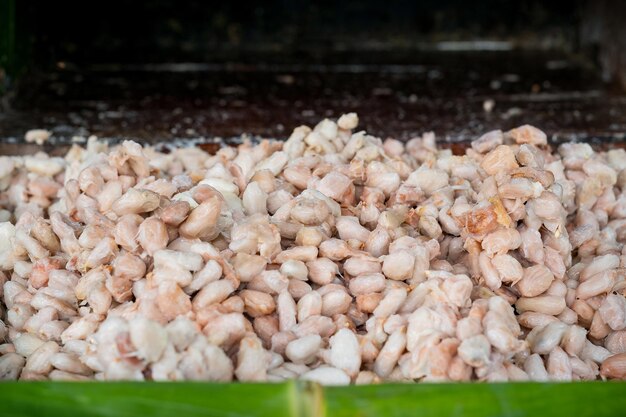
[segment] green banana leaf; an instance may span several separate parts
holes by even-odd
[[[494,417],[498,416],[523,417],[544,416],[548,417],[563,416],[571,417],[626,416],[626,382],[455,384],[388,384],[341,387],[323,387],[316,384],[291,381],[278,384],[147,383],[119,382],[115,383],[25,382],[0,384],[0,416],[20,417],[25,416],[128,417],[132,416],[217,417],[332,417],[417,416]]]

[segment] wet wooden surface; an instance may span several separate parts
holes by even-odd
[[[112,139],[129,138],[147,143],[166,142],[179,138],[231,139],[246,135],[284,139],[299,124],[313,124],[325,117],[337,117],[345,112],[356,111],[360,117],[360,128],[378,136],[406,139],[432,129],[441,141],[467,141],[488,130],[498,128],[507,129],[527,122],[546,131],[553,141],[576,140],[623,141],[626,134],[626,95],[605,85],[594,69],[565,54],[549,52],[494,51],[488,52],[439,52],[363,54],[340,54],[320,62],[291,60],[279,61],[262,59],[217,64],[103,65],[79,68],[61,62],[56,69],[25,77],[9,106],[0,113],[0,138],[3,153],[25,153],[37,148],[23,148],[22,137],[29,128],[45,128],[53,131],[53,143],[67,143],[74,136],[94,135]]]

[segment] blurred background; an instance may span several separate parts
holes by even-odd
[[[483,131],[529,123],[544,129],[555,140],[624,140],[626,127],[626,2],[617,0],[521,1],[489,0],[474,3],[460,0],[312,1],[240,1],[218,2],[169,0],[88,2],[0,0],[0,143],[19,145],[27,129],[40,128],[52,130],[54,142],[69,141],[74,135],[135,139],[154,142],[183,138],[232,138],[244,134],[284,139],[295,126],[352,111],[359,112],[361,127],[376,135],[407,138],[428,130],[449,141],[468,140]]]

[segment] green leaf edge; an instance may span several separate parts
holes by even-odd
[[[144,382],[0,382],[0,416],[22,417],[33,416],[128,417],[132,416],[217,417],[394,417],[415,416],[496,417],[573,416],[577,417],[626,416],[626,382],[524,383],[499,383],[385,384],[339,387],[325,387],[309,382],[290,381],[283,383],[258,383]]]

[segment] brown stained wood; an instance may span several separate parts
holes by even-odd
[[[626,95],[603,84],[597,72],[565,54],[552,52],[509,51],[505,52],[467,52],[392,54],[382,56],[363,54],[352,57],[337,56],[324,64],[300,64],[296,62],[210,65],[164,67],[157,71],[141,66],[127,67],[116,65],[80,68],[68,66],[23,79],[9,110],[0,112],[0,142],[20,141],[27,129],[44,127],[53,131],[53,139],[66,143],[75,135],[134,139],[148,144],[183,138],[205,138],[205,142],[218,138],[236,138],[243,134],[259,137],[285,139],[296,126],[303,124],[313,125],[325,117],[338,118],[343,112],[356,111],[360,117],[359,128],[377,136],[407,140],[432,129],[440,142],[468,141],[489,130],[499,128],[505,130],[526,123],[539,127],[557,142],[571,140],[623,140],[626,134]],[[485,111],[483,103],[492,99],[495,105],[490,112]]]

